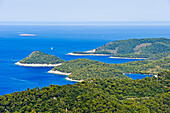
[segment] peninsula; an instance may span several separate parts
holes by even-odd
[[[95,54],[95,51],[97,50],[93,49],[88,51],[82,52],[79,51],[79,52],[68,53],[67,55],[81,56],[86,56],[90,55],[95,56],[110,56],[110,54]]]
[[[67,55],[80,56],[86,56],[90,55],[95,56],[111,56],[108,54],[99,54],[87,53],[74,52],[72,53],[68,53]]]
[[[89,55],[106,56],[112,56],[109,58],[115,58],[132,59],[144,59],[157,60],[163,58],[167,58],[165,57],[170,56],[170,39],[164,38],[146,38],[142,39],[134,39],[122,40],[114,41],[107,43],[104,45],[95,49],[89,51],[83,52],[75,52],[67,54],[69,55]]]
[[[64,75],[67,75],[69,79],[74,80],[85,80],[93,78],[98,78],[102,79],[107,78],[114,78],[116,79],[121,78],[119,79],[129,78],[123,74],[126,73],[132,73],[145,74],[156,75],[160,72],[166,70],[170,70],[170,57],[169,57],[158,60],[148,60],[129,62],[121,64],[109,64],[97,61],[95,61],[87,59],[78,59],[69,61],[62,63],[62,65],[54,67],[53,69],[48,72],[51,73]]]
[[[66,62],[58,57],[53,56],[55,55],[49,55],[40,51],[35,51],[33,52],[27,57],[20,61],[14,64],[17,65],[23,66],[36,67],[53,67],[61,65],[63,62]]]

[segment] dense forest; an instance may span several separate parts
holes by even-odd
[[[159,60],[153,60],[155,61],[149,60],[144,60],[140,61],[142,60],[139,61],[129,62],[121,64],[116,64],[114,65],[113,63],[113,66],[114,68],[119,70],[125,73],[134,73],[149,74],[157,74],[157,73],[162,71],[165,70],[170,70],[170,57],[166,57],[168,58],[164,58]]]
[[[67,77],[74,79],[75,80],[85,80],[91,78],[126,78],[126,76],[122,74],[125,73],[133,73],[152,74],[156,74],[164,70],[170,70],[170,58],[163,58],[165,59],[155,60],[156,61],[149,60],[137,61],[120,64],[109,64],[97,61],[95,61],[87,59],[79,59],[73,60],[66,62],[59,66],[57,66],[52,69],[53,71],[57,70],[63,72],[70,73],[72,74]]]
[[[137,58],[149,58],[151,60],[157,60],[163,58],[165,58],[170,55],[170,39],[162,38],[145,38],[143,39],[133,39],[123,40],[113,41],[106,44],[102,46],[95,49],[95,53],[94,51],[93,54],[109,54],[113,56],[114,57],[120,57]],[[85,52],[74,52],[72,53],[87,54],[86,52]]]
[[[158,74],[158,79],[154,77],[148,77],[144,79],[139,80],[125,79],[101,79],[97,78],[89,79],[80,83],[77,83],[73,85],[65,85],[61,86],[57,85],[50,85],[49,87],[45,87],[41,89],[38,88],[30,89],[29,88],[25,91],[19,92],[15,92],[11,94],[7,94],[3,96],[0,96],[0,112],[5,113],[13,112],[18,113],[30,112],[35,113],[48,112],[59,113],[93,113],[91,112],[109,113],[113,112],[118,113],[156,113],[154,112],[161,113],[168,113],[170,110],[170,91],[169,93],[170,87],[170,71],[165,71]]]
[[[105,63],[97,61],[95,61],[87,59],[75,59],[77,60],[73,60],[66,62],[59,66],[57,66],[52,69],[53,71],[57,70],[63,72],[70,73],[72,74],[67,77],[74,79],[75,80],[85,80],[89,78],[127,78],[122,72],[113,68],[112,65]]]
[[[20,63],[29,64],[56,64],[66,62],[64,60],[60,59],[60,58],[53,55],[49,55],[40,51],[35,51],[33,52],[27,57],[20,61],[19,60]]]

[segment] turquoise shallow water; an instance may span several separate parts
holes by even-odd
[[[21,91],[25,90],[29,87],[30,88],[40,87],[41,88],[47,86],[51,84],[59,85],[70,84],[74,84],[75,82],[65,80],[65,76],[61,75],[57,75],[46,73],[52,68],[45,68],[21,67],[13,64],[16,62],[28,56],[32,51],[39,50],[43,52],[57,56],[67,61],[69,60],[81,58],[86,58],[103,62],[110,63],[121,63],[128,62],[136,60],[124,59],[111,59],[105,56],[69,56],[65,54],[75,51],[84,51],[93,49],[111,41],[116,40],[134,38],[160,37],[165,37],[170,38],[170,27],[166,26],[153,26],[155,27],[149,26],[28,26],[2,25],[0,25],[0,95],[11,93],[15,91]],[[147,77],[143,75],[138,76],[139,75],[133,75],[127,75],[133,79],[139,79]],[[28,34],[34,34],[38,35],[34,37],[19,37],[19,34]],[[51,51],[51,47],[55,48]]]

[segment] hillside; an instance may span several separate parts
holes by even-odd
[[[66,62],[59,66],[53,68],[52,70],[55,71],[55,70],[67,73],[71,73],[68,77],[75,80],[85,80],[91,78],[128,78],[122,74],[125,73],[133,73],[152,74],[156,74],[164,70],[170,70],[170,58],[164,58],[164,59],[152,61],[150,60],[137,61],[120,64],[109,64],[97,61],[90,60],[86,59],[81,59],[73,60]]]
[[[120,57],[137,58],[150,58],[150,60],[155,60],[163,58],[167,58],[165,57],[170,56],[170,39],[162,38],[145,38],[143,39],[133,39],[123,40],[113,41],[106,44],[93,50],[93,54],[109,54],[113,56],[114,57]],[[83,54],[87,54],[87,52],[72,52],[74,53]]]
[[[135,73],[150,74],[156,74],[162,71],[166,70],[170,70],[170,57],[166,58],[165,58],[158,60],[153,60],[155,61],[149,60],[137,61],[124,63],[122,64],[117,64],[113,65],[113,68],[117,69],[125,73]]]
[[[165,52],[169,52],[170,50],[170,39],[160,38],[148,38],[144,39],[136,39],[122,40],[110,42],[96,49],[95,53],[109,53],[116,57],[127,57],[131,58],[135,57],[140,58],[148,58],[156,54],[159,54]]]
[[[49,55],[40,51],[35,51],[33,52],[27,57],[20,61],[19,62],[19,63],[28,64],[56,64],[66,62],[58,57],[53,56],[55,55]]]
[[[75,59],[77,60],[73,60],[66,62],[59,66],[54,67],[52,70],[55,71],[55,70],[67,73],[71,73],[72,74],[68,76],[68,77],[75,80],[85,80],[91,78],[127,78],[122,72],[113,68],[110,64],[99,62],[100,61],[95,61],[87,59]]]
[[[112,112],[119,113],[168,113],[170,106],[169,102],[170,98],[169,85],[170,80],[166,78],[170,76],[170,71],[165,71],[158,74],[160,79],[153,77],[143,79],[139,80],[123,79],[91,79],[72,85],[65,85],[61,86],[57,85],[51,85],[47,87],[40,89],[38,87],[30,90],[29,88],[25,91],[19,92],[15,92],[11,94],[7,94],[3,96],[0,96],[0,113],[18,112],[22,112],[22,113],[26,112],[39,113],[43,112],[64,113],[88,113],[97,112],[107,113],[105,112],[112,113]]]

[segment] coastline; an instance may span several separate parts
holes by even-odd
[[[67,76],[71,74],[72,73],[66,73],[55,70],[57,71],[54,71],[50,70],[49,72],[48,70],[48,73],[59,74],[59,75],[63,75]],[[80,82],[85,81],[83,80],[74,80],[67,77],[65,79],[69,81]]]
[[[81,82],[85,80],[74,80],[67,77],[65,79],[70,81]]]
[[[55,64],[25,64],[18,62],[16,62],[15,65],[23,66],[32,67],[53,67],[61,65],[63,63]]]
[[[141,73],[123,73],[124,75],[127,74],[136,74],[149,75],[153,75],[155,74],[151,74]]]
[[[63,75],[70,75],[72,73],[68,73],[57,71],[58,70],[53,71],[51,70],[47,72],[50,73]]]
[[[109,57],[109,58],[122,59],[148,59],[146,58],[135,58],[123,57]]]
[[[158,75],[150,74],[141,74],[143,75],[151,75],[155,77],[158,77]],[[141,73],[123,73],[124,75],[129,74],[139,74]]]
[[[89,56],[87,55],[96,56],[111,56],[107,54],[78,54],[72,53],[68,53],[67,55],[80,56]]]

